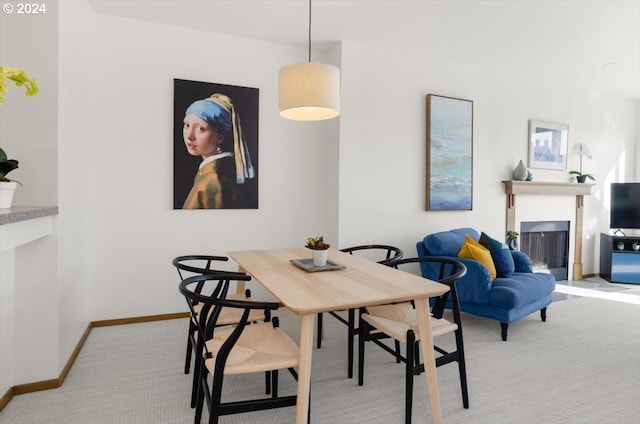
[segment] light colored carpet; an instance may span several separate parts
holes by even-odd
[[[470,402],[470,410],[462,409],[457,368],[453,363],[437,369],[444,423],[474,423],[619,424],[640,422],[640,305],[583,297],[569,300],[555,302],[549,307],[547,323],[541,323],[538,313],[509,326],[509,341],[501,342],[498,322],[463,315]],[[62,387],[58,389],[16,396],[0,414],[1,424],[100,424],[105,423],[176,424],[193,422],[193,412],[189,407],[190,376],[182,374],[187,320],[173,320],[94,329]],[[325,339],[322,350],[314,349],[311,410],[313,423],[403,423],[403,366],[374,346],[367,344],[366,375],[364,388],[346,377],[346,327],[325,315]],[[222,417],[223,424],[250,423],[284,424],[294,422],[294,408],[282,409]],[[234,377],[227,380],[225,398],[263,393],[262,374],[250,377]],[[424,376],[418,376],[414,394],[414,423],[431,423]],[[299,320],[289,311],[279,310],[282,327],[296,339]],[[295,393],[290,375],[284,372],[281,376],[281,393]]]

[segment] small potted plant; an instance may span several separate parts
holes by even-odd
[[[324,242],[323,235],[315,238],[311,237],[308,237],[305,247],[311,249],[314,266],[319,267],[326,266],[327,262],[328,254],[328,249],[330,248],[330,244]]]
[[[591,179],[589,180],[595,181],[594,175],[589,173],[584,173],[582,164],[584,156],[588,159],[593,159],[593,155],[588,152],[585,144],[580,142],[577,146],[577,152],[579,156],[579,171],[574,170],[570,171],[570,175],[576,175],[577,183],[585,183],[586,179]]]
[[[506,243],[510,250],[516,250],[518,249],[518,245],[517,241],[519,234],[517,231],[512,230],[508,230],[506,233]]]
[[[25,87],[27,96],[33,96],[37,94],[39,90],[36,80],[28,76],[23,69],[7,66],[0,66],[0,105],[5,101],[4,93],[8,91],[6,81],[11,81],[18,87]],[[0,147],[0,209],[10,208],[12,203],[13,197],[18,181],[8,179],[6,175],[10,172],[18,168],[18,160],[8,158],[4,150]]]
[[[7,178],[6,175],[10,172],[18,168],[18,161],[14,159],[8,159],[8,158],[4,150],[0,147],[0,209],[11,208],[13,197],[17,184],[21,184],[18,181]]]
[[[637,240],[632,243],[632,248],[635,252],[636,251],[640,250],[640,244]]]

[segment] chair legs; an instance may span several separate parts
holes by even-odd
[[[192,339],[195,329],[193,323],[190,318],[189,327],[187,337],[187,345],[186,350],[184,370],[184,374],[189,374],[190,370],[190,366],[192,357],[192,352],[193,348]]]
[[[358,331],[355,327],[355,309],[348,309],[348,325],[347,323],[348,330],[347,338],[348,350],[348,378],[353,378],[353,367],[354,345],[354,338]]]
[[[367,336],[367,325],[360,316],[359,320],[358,337],[358,385],[363,387],[364,379],[364,354],[365,350],[364,346],[365,340]]]
[[[192,383],[191,404],[191,408],[196,407],[198,402],[197,398],[198,394],[202,370],[204,367],[202,355],[203,345],[199,337],[196,341],[197,346],[196,349],[197,355],[196,353],[194,364],[194,370]],[[199,424],[199,420],[195,422]]]
[[[354,330],[354,334],[358,334],[358,385],[362,387],[364,380],[364,354],[365,350],[364,345],[365,341],[369,341],[373,338],[370,334],[372,327],[359,317],[358,328]],[[396,359],[396,363],[399,363],[404,360],[401,354],[399,341],[394,339],[394,351],[390,348],[386,347],[387,351],[393,354]],[[360,316],[365,312],[365,308],[360,308],[359,315]],[[374,341],[382,347],[385,348],[380,342]],[[415,359],[418,361],[419,357]]]
[[[467,382],[466,371],[466,366],[464,350],[462,333],[463,332],[459,329],[455,331],[456,346],[455,359],[458,363],[460,381],[462,397],[463,401],[463,407],[468,410],[469,407],[469,403]]]
[[[405,364],[405,424],[410,424],[412,420],[412,404],[413,396],[414,376],[424,373],[424,364],[420,364],[420,343],[416,342],[415,333],[411,330],[407,330],[406,356],[402,357],[397,349],[395,351],[389,347],[382,344],[375,336],[370,334],[372,328],[365,320],[359,319],[358,360],[358,383],[361,387],[364,382],[364,361],[365,341],[371,341],[390,353],[395,355],[398,361],[402,360]],[[440,366],[454,361],[458,362],[460,384],[463,406],[465,409],[469,409],[469,403],[463,340],[461,330],[455,330],[456,352],[448,352],[436,346],[433,348],[442,355],[436,358],[436,366]],[[399,342],[395,340],[397,346]]]
[[[222,390],[224,374],[222,369],[216,372],[216,376],[212,377],[216,382],[209,390],[208,381],[209,375],[206,367],[203,365],[198,376],[199,385],[197,390],[195,411],[194,424],[200,424],[205,406],[205,402],[209,409],[209,424],[218,424],[220,416],[224,415],[283,407],[292,406],[296,405],[296,395],[280,397],[278,395],[278,380],[279,370],[274,370],[266,373],[271,374],[270,380],[271,382],[271,399],[263,399],[249,400],[226,403],[222,403]],[[288,370],[297,381],[297,372],[292,367]],[[310,422],[310,411],[309,409],[308,422]]]
[[[203,378],[206,379],[207,377],[207,373],[206,369],[194,369],[194,374],[197,370],[197,385],[195,393],[195,405],[191,405],[195,407],[195,411],[194,424],[200,424],[201,422],[202,414],[204,403],[205,392],[208,391],[208,387],[206,386],[206,382],[203,382]]]
[[[410,329],[407,333],[407,338],[405,372],[405,424],[411,424],[412,416],[413,382],[414,384],[414,362],[417,358],[413,357],[416,352],[415,334]]]
[[[323,314],[322,312],[317,314],[317,349],[321,348],[323,332]]]
[[[334,312],[328,312],[334,317],[347,326],[347,335],[348,357],[348,378],[353,378],[354,346],[354,337],[358,334],[358,330],[355,326],[355,309],[349,309],[347,312],[348,315],[346,320],[341,316]],[[317,313],[317,348],[321,348],[323,331],[323,313]]]

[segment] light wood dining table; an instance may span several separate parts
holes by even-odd
[[[262,285],[286,307],[301,317],[299,348],[300,352],[297,393],[296,424],[307,423],[308,417],[315,315],[319,312],[334,311],[413,300],[415,304],[421,347],[423,353],[426,379],[433,423],[441,424],[441,414],[428,301],[429,297],[438,296],[450,290],[447,286],[410,273],[385,266],[372,261],[333,249],[329,249],[329,261],[342,265],[345,269],[315,272],[308,272],[292,264],[290,260],[310,258],[310,249],[299,248],[258,250],[229,252],[229,256],[238,264],[240,270],[249,274]]]

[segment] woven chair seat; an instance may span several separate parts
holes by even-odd
[[[368,308],[368,313],[362,314],[362,318],[371,325],[395,339],[401,342],[406,343],[408,329],[415,333],[415,340],[420,340],[415,310],[410,302],[378,306]],[[430,320],[433,337],[450,333],[455,331],[459,327],[454,323],[452,323],[443,318],[437,319],[431,316]]]
[[[247,325],[238,340],[232,348],[226,363],[224,371],[225,374],[236,374],[267,371],[278,369],[284,369],[298,367],[299,349],[293,340],[278,328],[274,328],[271,322]],[[230,327],[214,331],[214,338],[206,342],[206,348],[213,357],[205,361],[205,365],[212,373],[215,365],[215,356],[224,342],[234,329]]]

